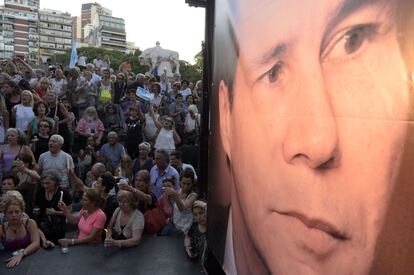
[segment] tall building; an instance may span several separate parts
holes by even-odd
[[[15,56],[26,60],[27,61],[36,63],[38,60],[38,42],[39,38],[38,31],[38,15],[37,11],[39,6],[39,0],[5,0],[5,6],[0,8],[0,59],[11,58]]]
[[[126,40],[125,23],[124,19],[112,16],[112,11],[104,7],[97,3],[88,3],[82,5],[81,15],[82,37],[82,41],[91,45],[104,48],[117,50],[125,52],[127,44]]]
[[[90,3],[82,4],[81,11],[81,30],[82,28],[81,40],[84,41],[84,40],[87,36],[84,31],[84,27],[89,24],[92,24],[92,22],[96,22],[99,18],[100,15],[105,15],[110,16],[112,15],[112,11],[108,9],[103,7],[98,3],[94,2],[96,3]]]
[[[125,24],[124,19],[111,16],[101,15],[99,16],[98,39],[98,46],[104,48],[112,49],[124,52],[126,51],[126,39]]]
[[[65,53],[66,49],[71,48],[72,44],[72,18],[70,14],[54,10],[47,9],[39,11],[39,33],[40,35],[39,52],[43,62],[45,62],[47,58],[52,56],[55,54]]]
[[[72,19],[72,36],[76,41],[80,41],[82,36],[81,19],[81,17],[79,16],[73,16]]]
[[[4,0],[4,3],[6,7],[15,8],[15,9],[33,11],[37,11],[39,8],[39,4],[40,0]]]

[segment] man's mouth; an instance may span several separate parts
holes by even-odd
[[[316,229],[324,232],[336,239],[342,240],[346,240],[349,239],[349,238],[345,232],[341,231],[329,222],[322,219],[314,218],[310,218],[301,213],[292,211],[293,212],[279,212],[279,214],[283,215],[287,215],[296,218],[302,222],[305,226],[311,229]]]
[[[340,247],[341,244],[349,243],[347,241],[351,240],[350,235],[340,227],[334,225],[335,223],[331,222],[327,219],[308,216],[300,212],[294,211],[275,211],[280,219],[280,221],[284,226],[287,231],[287,234],[291,236],[291,240],[299,250],[314,256],[319,260],[325,259]]]

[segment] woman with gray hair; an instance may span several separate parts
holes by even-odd
[[[132,191],[120,190],[117,195],[117,199],[119,207],[115,210],[109,223],[106,232],[105,246],[131,247],[136,246],[140,243],[144,228],[144,215],[137,209],[137,204],[138,202]]]
[[[149,158],[149,154],[151,151],[151,146],[149,142],[143,142],[138,145],[139,150],[139,154],[137,158],[133,160],[133,174],[135,179],[135,177],[136,173],[141,170],[145,170],[150,171],[154,164],[153,165],[153,160],[150,156]]]
[[[79,121],[76,128],[76,132],[79,133],[81,146],[85,144],[88,137],[93,137],[96,142],[96,144],[100,144],[102,137],[103,137],[105,128],[101,120],[99,119],[97,111],[95,107],[89,106],[85,111],[83,117]]]
[[[31,150],[26,144],[26,138],[25,134],[21,131],[15,128],[9,128],[6,132],[5,144],[0,147],[0,156],[1,172],[1,176],[12,171],[13,166],[13,162],[20,153],[24,153],[30,155],[34,161],[35,159]]]

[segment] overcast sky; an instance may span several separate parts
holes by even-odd
[[[80,16],[82,3],[96,2],[107,8],[112,9],[112,15],[116,17],[121,17],[125,20],[127,37],[127,41],[131,41],[142,50],[155,46],[156,41],[160,41],[160,46],[166,49],[178,51],[180,55],[180,59],[193,63],[194,57],[201,49],[201,43],[204,39],[204,34],[205,12],[204,8],[189,7],[184,0],[103,0],[96,1],[75,0],[40,0],[40,8],[52,9],[70,13],[73,16]]]

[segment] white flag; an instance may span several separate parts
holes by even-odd
[[[71,55],[70,59],[69,68],[74,68],[78,60],[77,49],[76,45],[76,41],[73,41],[72,44],[72,48]]]

